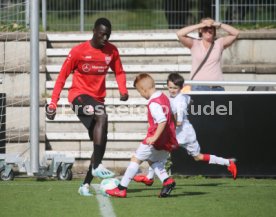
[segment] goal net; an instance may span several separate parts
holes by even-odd
[[[0,3],[0,83],[0,120],[1,124],[0,139],[0,154],[14,155],[19,158],[29,158],[29,152],[30,106],[30,47],[29,18],[28,1],[18,0],[2,0]]]

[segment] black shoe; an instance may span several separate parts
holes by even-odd
[[[168,197],[173,189],[174,189],[176,185],[175,181],[171,178],[168,178],[163,184],[162,190],[161,191],[159,195],[159,197]]]

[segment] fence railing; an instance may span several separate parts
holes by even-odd
[[[106,17],[110,19],[114,30],[166,29],[177,29],[183,26],[199,22],[202,17],[210,17],[223,22],[232,24],[249,25],[276,25],[276,0],[180,0],[88,0],[41,0],[40,3],[41,26],[44,31],[90,31],[94,22],[99,17]],[[23,25],[28,25],[28,21],[29,17],[28,12],[28,0],[2,0],[0,3],[0,10],[1,16],[0,25],[11,23],[15,23]],[[22,2],[26,2],[23,7],[26,7],[25,12],[19,17],[11,17],[5,20],[5,16],[7,5],[14,5],[13,10],[19,10]]]

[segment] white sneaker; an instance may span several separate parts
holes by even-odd
[[[111,171],[107,169],[101,164],[95,169],[92,169],[92,175],[95,177],[103,178],[103,179],[107,178],[111,178],[115,176],[115,174]]]
[[[79,194],[83,196],[92,196],[92,194],[90,192],[89,185],[87,184],[83,184],[79,187],[78,192]]]

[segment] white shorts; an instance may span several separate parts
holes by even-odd
[[[164,150],[157,150],[151,145],[146,145],[141,143],[138,148],[135,152],[134,156],[139,160],[142,161],[148,161],[148,160],[152,162],[162,161],[166,160],[169,156],[169,152],[168,152]]]
[[[194,157],[200,154],[200,146],[197,140],[191,143],[181,144],[180,143],[180,147],[182,147],[186,149],[188,154]]]
[[[199,155],[200,153],[200,146],[197,140],[195,131],[193,127],[190,123],[191,122],[186,121],[182,126],[176,128],[177,139],[180,146],[181,147],[186,149],[189,155],[194,156],[192,157]]]
[[[179,144],[183,144],[192,143],[197,140],[195,131],[193,127],[189,122],[185,122],[183,125],[176,128],[176,134],[177,140]]]

